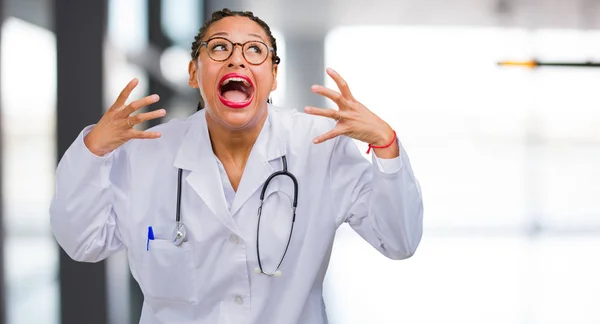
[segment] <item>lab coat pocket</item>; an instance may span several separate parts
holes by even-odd
[[[141,286],[145,296],[153,299],[170,302],[196,303],[196,288],[195,271],[193,259],[193,250],[192,246],[188,241],[179,246],[174,245],[170,240],[159,239],[149,240],[148,249],[145,253],[144,262],[144,267],[140,272],[142,284]]]

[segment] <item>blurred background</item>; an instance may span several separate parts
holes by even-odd
[[[497,65],[501,60],[580,63],[600,61],[600,0],[303,0],[226,1],[222,0],[134,0],[83,1],[51,0],[0,0],[0,85],[1,186],[0,301],[2,324],[57,323],[128,324],[138,322],[141,300],[139,290],[129,274],[125,254],[118,254],[99,264],[76,264],[57,247],[50,230],[48,208],[54,189],[54,169],[59,158],[84,126],[95,123],[129,80],[137,76],[141,81],[132,98],[158,92],[170,119],[195,113],[198,94],[187,87],[187,69],[193,37],[212,11],[226,7],[253,11],[273,27],[282,60],[274,105],[301,111],[305,105],[334,106],[308,90],[315,83],[335,87],[324,71],[325,67],[335,67],[348,82],[356,98],[393,125],[410,156],[425,199],[425,234],[416,256],[402,262],[387,260],[344,225],[339,230],[325,284],[325,297],[331,323],[496,323],[501,324],[600,323],[600,69],[589,67],[514,67]]]

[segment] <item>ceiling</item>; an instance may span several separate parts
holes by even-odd
[[[526,28],[586,28],[600,29],[600,0],[300,0],[212,0],[207,7],[210,11],[226,7],[253,11],[270,24],[288,33],[299,33],[303,34],[322,33],[335,26],[346,25],[454,25],[502,26]]]
[[[289,34],[321,34],[336,26],[351,25],[457,25],[500,26],[530,28],[553,28],[600,29],[600,0],[204,0],[207,13],[225,7],[233,9],[253,11],[272,26]],[[52,18],[48,13],[52,8],[53,0],[1,0],[4,4],[4,12],[9,12],[15,16],[52,30]]]

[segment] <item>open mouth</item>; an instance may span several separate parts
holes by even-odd
[[[231,108],[243,108],[249,105],[253,99],[254,91],[254,86],[250,78],[242,74],[231,73],[224,76],[219,83],[218,90],[219,98],[223,104]]]

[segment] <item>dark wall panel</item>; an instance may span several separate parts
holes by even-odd
[[[107,7],[105,1],[86,1],[54,0],[54,20],[57,42],[57,140],[58,159],[60,158],[80,132],[84,126],[98,122],[103,112],[103,43],[105,31]],[[107,324],[105,263],[91,264],[74,262],[61,249],[60,258],[61,324]]]

